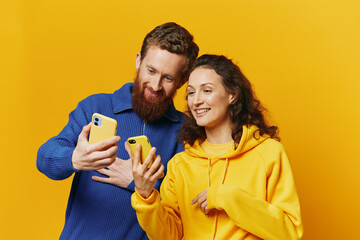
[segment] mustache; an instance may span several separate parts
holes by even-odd
[[[159,91],[155,91],[152,87],[147,84],[142,84],[137,73],[135,80],[135,84],[132,91],[132,103],[134,111],[138,114],[139,117],[149,122],[152,122],[162,117],[162,116],[166,111],[172,102],[172,96],[166,96],[166,92],[162,87]],[[157,94],[156,98],[147,99],[144,95],[145,88],[146,90]]]
[[[162,96],[166,94],[165,93],[164,89],[162,89],[155,91],[152,87],[148,85],[144,85],[142,91],[143,93],[146,87],[150,92],[151,92]]]

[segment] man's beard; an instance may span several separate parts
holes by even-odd
[[[145,86],[141,86],[138,72],[135,80],[135,84],[132,91],[132,103],[134,111],[136,112],[138,116],[148,122],[152,122],[160,118],[165,113],[169,106],[172,102],[172,98],[176,91],[170,95],[172,96],[166,96],[165,90],[161,89],[158,93],[161,95],[152,101],[147,99],[144,95]]]

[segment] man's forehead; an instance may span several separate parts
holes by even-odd
[[[185,65],[186,61],[186,57],[184,55],[172,53],[166,50],[162,49],[158,47],[152,47],[148,49],[148,50],[145,57],[143,59],[141,63],[143,66],[143,63],[146,67],[150,67],[160,71],[165,71],[170,72],[173,74],[182,70]]]
[[[186,60],[186,56],[182,54],[173,53],[165,49],[159,47],[159,46],[154,45],[150,47],[149,48],[146,52],[144,57],[143,58],[143,59],[148,58],[152,58],[156,57],[163,56],[170,58],[185,58]]]

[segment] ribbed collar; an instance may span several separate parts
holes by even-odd
[[[115,114],[118,113],[131,109],[133,109],[131,100],[132,98],[132,91],[134,84],[135,83],[125,83],[120,89],[116,90],[112,96],[113,111]],[[167,118],[171,121],[176,122],[180,122],[182,117],[180,112],[175,109],[173,102],[172,102],[168,108],[164,115]]]

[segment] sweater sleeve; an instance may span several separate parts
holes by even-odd
[[[37,169],[48,177],[55,180],[62,180],[70,177],[73,173],[78,171],[73,168],[71,158],[72,160],[72,154],[76,146],[78,137],[83,127],[91,121],[91,117],[92,113],[88,109],[87,110],[83,100],[75,110],[71,112],[69,116],[69,120],[67,124],[61,132],[56,136],[50,139],[39,148],[37,155]]]
[[[136,191],[132,194],[131,201],[132,206],[136,211],[139,224],[147,234],[150,240],[182,239],[183,236],[183,232],[181,219],[177,201],[174,183],[174,165],[171,159],[168,164],[168,171],[161,185],[161,199],[158,191],[154,189],[153,193],[146,199],[142,198]]]
[[[235,224],[245,230],[263,239],[282,239],[286,240],[293,239],[300,239],[303,234],[303,228],[300,213],[300,206],[289,161],[285,151],[281,151],[276,161],[268,163],[267,184],[267,193],[266,200],[254,197],[244,190],[237,186],[231,185],[221,185],[217,187],[210,187],[208,191],[207,200],[209,209],[214,208],[225,211]]]

